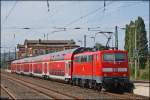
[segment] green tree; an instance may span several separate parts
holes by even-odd
[[[140,58],[139,61],[140,59],[140,68],[145,68],[146,63],[147,59],[145,56],[147,56],[148,52],[148,46],[147,33],[145,27],[144,20],[140,17],[138,17],[138,18],[135,22],[137,37],[136,35],[137,39],[137,44],[138,54]]]
[[[138,17],[138,18],[135,22],[131,21],[129,25],[126,25],[125,38],[125,45],[124,47],[126,51],[127,49],[128,53],[128,54],[130,58],[133,57],[134,57],[135,51],[135,31],[136,33],[136,46],[138,51],[140,66],[140,68],[145,68],[146,60],[147,60],[145,56],[146,55],[148,54],[148,43],[146,35],[147,37],[147,35],[145,27],[144,20],[140,17]]]
[[[132,21],[131,20],[129,25],[126,25],[125,36],[125,47],[124,47],[126,51],[127,49],[128,53],[129,58],[133,57],[134,43],[134,38],[135,28],[134,28],[130,26],[134,26],[134,22]]]
[[[125,50],[129,51],[129,47],[128,49],[129,45],[129,25],[126,25],[125,36],[125,45],[124,46]]]

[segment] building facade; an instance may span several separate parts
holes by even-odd
[[[17,46],[18,51],[17,52],[17,58],[22,58],[30,56],[35,56],[43,54],[51,53],[52,52],[61,51],[63,50],[77,48],[81,46],[76,45],[76,44],[74,40],[44,40],[38,39],[40,40],[25,40],[23,45],[19,44]]]

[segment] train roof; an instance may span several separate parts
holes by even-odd
[[[123,53],[127,53],[127,51],[125,50],[115,50],[112,49],[108,50],[101,50],[92,52],[86,51],[88,52],[85,52],[75,55],[76,56],[86,55],[90,55],[100,53],[120,53],[118,52]]]
[[[28,62],[32,62],[41,61],[56,60],[63,60],[65,55],[67,54],[71,54],[71,57],[73,53],[74,54],[86,51],[90,50],[90,48],[79,47],[79,48],[72,49],[61,51],[56,52],[47,54],[41,55],[38,56],[25,58],[16,60],[11,63],[21,63],[25,62],[23,63]]]
[[[128,52],[125,50],[115,50],[112,49],[108,50],[103,50],[98,52],[115,52],[113,53],[118,52]]]

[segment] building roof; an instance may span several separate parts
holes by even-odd
[[[32,45],[32,47],[81,47],[78,45],[76,45],[74,40],[39,40],[41,39],[37,40],[28,40],[26,39],[24,43],[24,45],[19,44],[18,43],[17,48],[25,48],[25,45]]]
[[[18,63],[29,62],[33,62],[46,60],[50,61],[48,60],[61,60],[65,58],[63,57],[67,54],[75,54],[86,51],[91,50],[88,48],[81,47],[77,48],[67,50],[61,51],[60,51],[52,53],[42,55],[31,57],[19,59],[12,62],[13,63]]]
[[[17,48],[25,48],[25,45],[17,44]]]
[[[67,45],[69,44],[59,45],[61,44],[55,45],[46,45],[38,44],[34,44],[36,45],[32,45],[32,47],[81,47],[75,44],[73,44]]]
[[[38,39],[40,40],[25,40],[24,44],[38,44],[36,43],[45,44],[75,44],[74,40],[44,40]]]

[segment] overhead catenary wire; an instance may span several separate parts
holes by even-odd
[[[141,4],[143,4],[143,2],[138,1],[136,2],[130,2],[130,4],[126,5],[122,5],[118,7],[117,8],[117,9],[112,11],[109,13],[105,12],[105,16],[107,16],[113,13],[114,12],[118,11],[118,9],[119,11],[121,7],[122,8],[134,6]],[[101,18],[102,20],[104,17],[104,12],[103,15]],[[115,27],[106,27],[108,28],[112,28],[113,29]],[[109,11],[108,9],[107,11]],[[137,2],[138,2],[138,3],[137,4]]]
[[[104,17],[104,13],[106,12],[103,10],[102,9],[105,7],[106,7],[106,2],[104,1],[104,6],[99,8],[98,8],[76,19],[76,20],[74,20],[65,26],[60,28],[64,30],[55,31],[51,33],[60,32],[60,31],[66,31],[71,28],[66,28],[68,26],[72,25],[73,24],[84,18],[89,16],[89,15],[91,15],[97,12],[97,11],[102,10],[103,11],[103,14],[102,17]],[[79,27],[78,28],[77,27],[72,29],[83,29],[83,28]],[[87,30],[90,31],[90,29],[92,29],[92,28],[87,27]],[[112,1],[107,4],[108,5],[112,4]],[[96,27],[96,28],[100,28],[100,27]],[[80,8],[80,7],[79,7]],[[58,29],[58,28],[57,28]],[[85,29],[85,28],[84,28]]]
[[[84,18],[89,16],[95,13],[100,10],[104,11],[103,12],[102,18],[100,19],[104,18],[105,14],[104,15],[106,8],[105,9],[106,5],[106,1],[104,0],[104,6],[96,9],[82,16],[81,16],[78,18],[72,21],[66,25],[65,24],[64,28],[73,24],[79,21]],[[117,8],[119,8],[131,6],[133,6],[133,4],[131,5],[121,6]],[[108,3],[107,6],[113,3],[113,1],[112,1]],[[104,8],[104,10],[101,9]],[[139,2],[142,3],[144,2]],[[115,1],[114,0],[114,2],[115,2]],[[134,5],[135,5],[135,4],[134,3]],[[137,5],[137,4],[136,3],[136,5]],[[113,10],[113,12],[114,12],[114,11]],[[112,12],[111,11],[111,13],[112,13]],[[109,12],[109,14],[110,14],[110,13]]]
[[[106,3],[105,0],[104,1],[104,12],[105,10]]]
[[[133,2],[130,4],[126,5],[122,5],[118,7],[117,8],[117,9],[110,12],[111,13],[105,14],[107,15],[111,14],[113,12],[120,10],[120,8],[131,7],[132,6],[136,6],[140,4],[143,4],[143,2],[136,3],[138,2],[134,3]]]
[[[101,20],[104,16],[104,11],[102,16]],[[104,1],[104,3],[104,8],[106,5]],[[49,0],[47,0],[47,1],[48,1]],[[126,7],[126,6],[125,5],[125,7]],[[81,29],[81,28],[80,27],[80,29]]]
[[[16,5],[18,1],[15,1],[14,5],[12,7],[9,11],[4,20],[3,21],[3,25],[5,22],[5,20],[6,22],[8,18],[16,6]]]
[[[16,6],[16,5],[18,1],[15,1],[15,2],[9,11],[8,14],[7,13],[2,23],[2,27],[3,26],[12,12]],[[5,34],[3,38],[4,39],[3,43],[4,42],[3,45],[4,43],[4,47],[6,42],[5,42]]]
[[[80,20],[93,14],[100,10],[104,11],[102,9],[105,7],[100,7],[96,9],[82,16],[81,16],[78,18],[72,21],[63,27],[71,26],[69,25],[71,25],[79,21]],[[113,3],[112,0],[111,2],[107,4],[107,6]]]
[[[47,0],[47,1],[48,13],[50,9],[49,8],[49,1]]]

